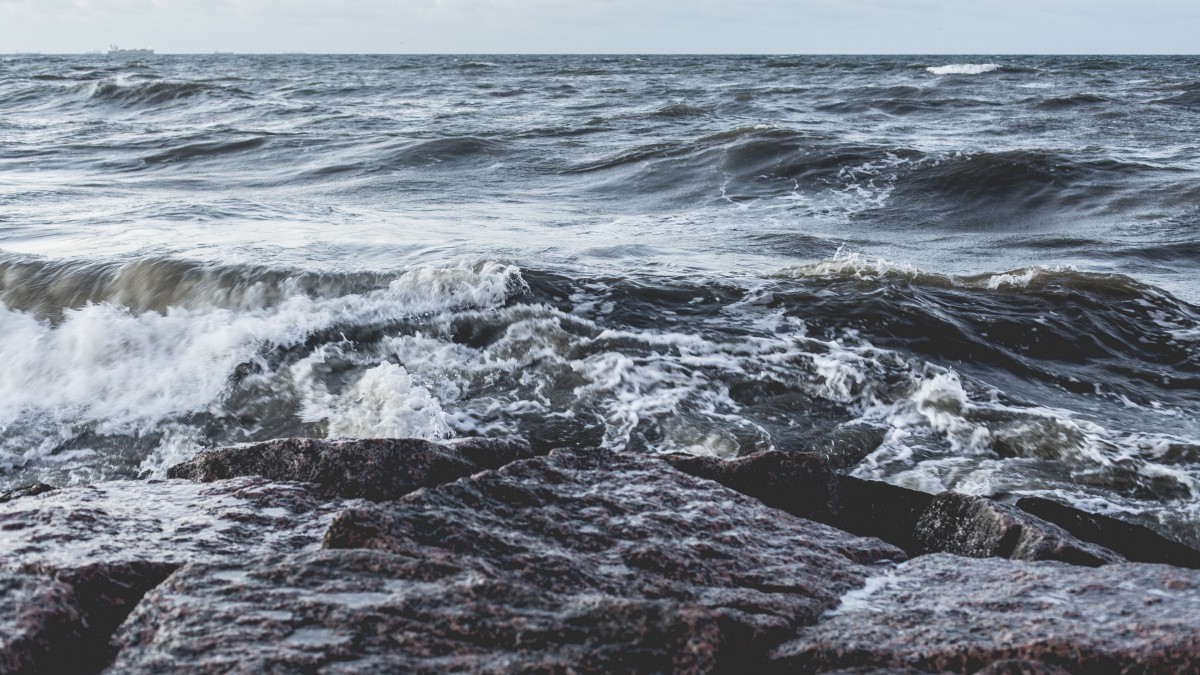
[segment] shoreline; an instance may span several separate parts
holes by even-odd
[[[739,667],[796,672],[1093,672],[1095,668],[1171,671],[1200,666],[1200,553],[1136,526],[1037,499],[1010,505],[954,493],[931,495],[837,474],[821,455],[770,451],[732,460],[676,455],[654,458],[591,448],[562,448],[540,456],[521,440],[474,438],[442,443],[411,439],[316,440],[285,439],[212,450],[171,469],[166,480],[128,481],[0,495],[0,542],[9,552],[0,571],[0,592],[15,610],[0,640],[0,672],[216,672],[270,669],[351,672],[394,670],[707,672]]]

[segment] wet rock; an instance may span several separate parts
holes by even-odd
[[[863,459],[876,450],[886,437],[888,429],[877,425],[858,422],[842,423],[822,442],[814,445],[813,449],[826,457],[831,467],[837,470],[848,470],[860,463]]]
[[[23,486],[7,491],[0,492],[0,504],[6,503],[15,499],[28,496],[34,496],[55,490],[55,487],[42,483],[36,483]]]
[[[916,558],[868,581],[864,589],[848,594],[837,609],[820,624],[800,629],[798,636],[773,651],[770,657],[779,672],[826,672],[848,667],[912,668],[934,672],[973,673],[994,666],[990,672],[1014,672],[1012,661],[1024,661],[1030,672],[1056,672],[1054,668],[1079,673],[1106,672],[1194,672],[1200,668],[1200,572],[1159,565],[1119,563],[1093,569],[1054,562],[1031,563],[994,558],[976,559],[937,554]],[[1037,671],[1032,664],[1044,664],[1045,669]]]
[[[34,575],[6,572],[0,572],[0,673],[69,672],[73,670],[67,652],[68,645],[77,645],[82,639],[86,630],[84,615],[77,602],[73,588],[66,584]]]
[[[1200,551],[1166,538],[1147,528],[1103,515],[1085,512],[1047,499],[1034,497],[1018,499],[1017,506],[1028,513],[1057,525],[1078,538],[1109,548],[1131,561],[1168,564],[1200,570]]]
[[[826,523],[834,522],[841,509],[838,480],[825,457],[816,454],[767,451],[731,460],[682,454],[667,455],[662,458],[677,469],[691,475],[715,481],[737,491],[757,499],[767,505],[792,514]]]
[[[374,508],[349,510],[337,516],[325,539],[328,548],[369,548],[434,560],[471,561],[479,570],[504,570],[504,577],[557,592],[613,593],[632,598],[670,598],[720,609],[727,631],[749,645],[799,622],[814,620],[828,605],[832,588],[854,585],[865,564],[904,557],[902,552],[877,540],[854,537],[833,528],[783,514],[741,494],[673,470],[659,462],[595,449],[557,450],[547,458],[520,462]]]
[[[918,522],[933,500],[933,495],[893,485],[880,481],[869,480],[843,475],[838,477],[842,508],[840,516],[835,525],[857,535],[881,538],[913,555],[922,551],[912,537]]]
[[[114,672],[139,672],[181,663],[198,673],[236,668],[291,671],[327,668],[383,672],[464,670],[483,671],[704,672],[756,656],[817,618],[886,561],[904,557],[899,549],[787,514],[717,484],[681,473],[654,459],[585,449],[564,450],[412,493],[396,501],[347,509],[329,526],[324,553],[264,558],[244,564],[214,563],[188,566],[149,594],[119,632],[120,651]]]
[[[1014,506],[999,503],[983,497],[946,492],[936,496],[921,516],[914,530],[914,543],[918,553],[946,552],[969,557],[999,557],[1017,560],[1057,560],[1078,565],[1094,566],[1123,561],[1122,557],[1107,549],[1080,541],[1061,528],[1022,511]]]
[[[1005,659],[992,662],[974,674],[977,675],[1070,675],[1070,671],[1044,662],[1019,659]]]
[[[73,606],[82,616],[79,628],[63,632],[59,644],[69,646],[54,652],[52,667],[40,663],[35,669],[47,672],[95,672],[113,656],[107,639],[144,594],[184,563],[317,548],[328,524],[339,509],[367,503],[358,501],[331,502],[318,498],[303,485],[272,483],[260,478],[242,478],[205,485],[184,481],[121,481],[57,491],[0,504],[0,570],[42,578],[48,589],[60,585],[71,589]]]
[[[715,613],[698,606],[665,599],[624,598],[593,592],[558,592],[480,572],[472,566],[365,550],[343,550],[255,560],[248,564],[189,565],[151,593],[127,621],[116,638],[122,651],[108,673],[164,672],[183,667],[190,672],[286,672],[328,670],[340,672],[706,672],[713,670],[722,641]]]
[[[303,484],[275,483],[256,477],[201,484],[178,480],[118,481],[57,491],[0,505],[0,568],[34,569],[43,573],[84,568],[91,565],[148,562],[176,564],[234,554],[246,554],[316,548],[325,529],[335,513],[346,506],[365,502],[330,502],[317,498]]]
[[[191,460],[168,469],[168,476],[206,482],[243,476],[256,475],[279,481],[300,481],[315,484],[325,497],[362,498],[375,501],[394,499],[419,488],[449,482],[485,469],[497,468],[512,461],[533,456],[533,451],[525,441],[500,439],[468,439],[439,443],[418,439],[366,439],[335,441],[300,438],[291,438],[227,447],[203,452]]]

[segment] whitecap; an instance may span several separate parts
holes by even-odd
[[[983,64],[951,64],[939,66],[931,66],[926,68],[927,71],[936,75],[971,75],[987,73],[1001,68],[1000,64],[990,63]]]

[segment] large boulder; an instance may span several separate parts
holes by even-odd
[[[888,561],[904,558],[903,552],[876,539],[862,538],[778,511],[713,482],[692,477],[655,460],[595,449],[563,450],[405,496],[399,500],[347,509],[330,524],[323,553],[263,558],[244,565],[225,563],[191,565],[151,592],[117,635],[122,648],[113,670],[133,673],[175,666],[212,673],[235,665],[249,670],[440,671],[565,671],[704,672],[764,655],[766,649],[813,622]]]
[[[47,589],[70,588],[70,607],[39,623],[26,621],[28,635],[35,633],[40,624],[48,628],[22,643],[38,646],[20,651],[36,661],[21,672],[95,672],[112,657],[107,639],[145,593],[183,564],[196,561],[214,561],[236,556],[318,549],[323,533],[338,510],[366,502],[344,501],[334,503],[318,498],[304,485],[272,483],[260,478],[243,478],[206,485],[177,480],[121,481],[53,491],[0,504],[0,572],[36,579]],[[42,617],[39,607],[57,607],[63,603],[28,594],[7,597],[12,613]]]
[[[714,668],[721,645],[721,631],[715,614],[695,605],[664,599],[629,598],[599,593],[561,593],[483,573],[471,566],[366,550],[339,550],[247,561],[190,565],[149,594],[115,637],[121,652],[108,674],[183,671],[195,673],[256,672],[333,672],[352,673],[437,672],[707,672]]]
[[[289,438],[234,446],[205,451],[188,461],[170,468],[167,476],[206,482],[244,476],[258,475],[277,481],[299,481],[311,483],[325,497],[360,498],[377,501],[397,498],[419,488],[440,484],[487,469],[493,469],[518,459],[532,457],[534,453],[527,443],[520,440],[471,438],[438,443],[420,439],[366,439],[333,441],[303,438]]]
[[[1200,572],[1159,565],[1125,563],[1089,568],[1054,562],[1031,563],[993,558],[975,559],[943,554],[918,557],[868,581],[863,589],[846,594],[838,608],[819,624],[799,629],[797,637],[774,650],[770,657],[777,672],[830,672],[848,668],[912,669],[931,672],[1056,672],[1056,668],[1075,673],[1111,672],[1115,673],[1194,672],[1200,669]]]

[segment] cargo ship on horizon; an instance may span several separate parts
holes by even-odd
[[[110,45],[108,53],[109,56],[148,56],[156,54],[152,48],[141,48],[125,49],[121,48],[116,45]]]

